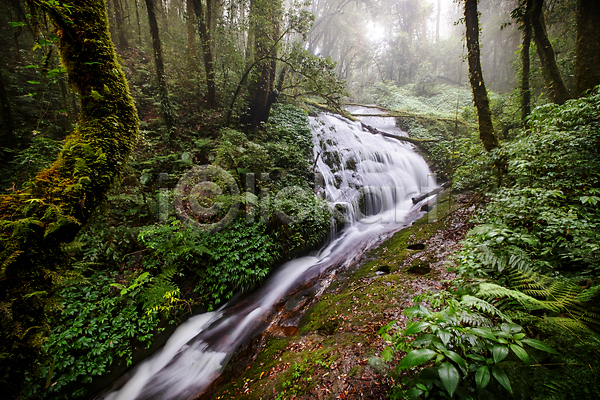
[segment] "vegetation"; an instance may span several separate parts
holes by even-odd
[[[229,372],[237,380],[219,389],[219,395],[240,396],[250,387],[254,393],[290,399],[322,393],[348,396],[334,379],[378,380],[376,392],[394,398],[598,398],[600,303],[600,116],[599,7],[594,0],[525,0],[481,1],[377,0],[278,1],[254,0],[11,0],[0,4],[0,180],[3,192],[0,198],[0,379],[6,398],[72,398],[88,396],[109,372],[122,371],[161,340],[159,335],[194,313],[216,309],[237,293],[255,290],[279,263],[317,248],[330,232],[333,211],[315,192],[315,157],[309,117],[317,103],[342,113],[343,102],[375,103],[397,117],[395,123],[415,139],[428,139],[420,147],[439,177],[450,182],[441,219],[428,225],[423,221],[389,239],[364,262],[315,296],[297,327],[283,326],[249,370],[233,365]],[[408,244],[430,241],[447,253],[409,249]],[[480,211],[466,221],[477,203]],[[449,272],[440,268],[446,257]]]

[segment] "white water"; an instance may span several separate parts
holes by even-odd
[[[435,183],[424,160],[408,146],[398,141],[363,131],[360,124],[338,116],[321,115],[311,120],[314,137],[317,170],[323,174],[325,184],[321,191],[330,203],[345,213],[346,226],[337,238],[315,255],[296,259],[282,265],[259,290],[248,298],[219,312],[208,313],[196,316],[180,326],[171,337],[163,349],[137,367],[132,376],[120,389],[105,396],[106,400],[163,399],[185,399],[195,397],[209,386],[240,345],[256,334],[272,312],[274,305],[284,299],[292,287],[333,267],[347,264],[368,245],[385,235],[403,226],[406,215],[415,209],[410,198],[434,188]],[[395,134],[402,133],[384,119],[368,117],[368,124]],[[337,158],[342,163],[338,166],[324,160]],[[357,112],[366,113],[362,108]]]

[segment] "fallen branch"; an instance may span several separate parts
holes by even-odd
[[[446,182],[439,187],[434,189],[427,193],[421,195],[417,197],[414,197],[410,200],[412,200],[413,204],[416,204],[430,196],[437,194],[441,192],[449,186],[449,182]]]
[[[391,138],[410,143],[420,147],[423,143],[430,142],[438,142],[440,139],[417,139],[404,136],[400,136],[392,134],[382,131],[367,124],[361,121],[361,124],[363,128],[373,134],[381,134],[382,136]],[[381,115],[370,115],[379,117]]]

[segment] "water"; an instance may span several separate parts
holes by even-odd
[[[343,231],[334,234],[335,239],[315,255],[299,258],[284,264],[254,293],[241,301],[222,310],[193,317],[177,329],[163,349],[137,367],[132,376],[120,389],[105,395],[106,400],[163,399],[186,399],[195,397],[209,386],[239,346],[268,326],[268,318],[273,312],[274,305],[289,295],[290,290],[334,267],[341,268],[353,262],[364,249],[386,235],[404,226],[408,213],[418,213],[410,198],[435,188],[435,183],[424,160],[408,146],[398,141],[363,131],[360,122],[353,122],[336,115],[323,114],[311,120],[314,137],[314,152],[318,157],[315,168],[323,175],[324,184],[320,193],[336,208],[338,217],[346,222]],[[388,119],[368,116],[364,122],[388,133],[403,134]],[[352,109],[358,113],[366,113],[370,109]]]

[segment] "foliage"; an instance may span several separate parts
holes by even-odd
[[[581,99],[569,101],[562,107],[547,105],[536,109],[530,118],[529,127],[514,141],[507,143],[499,155],[508,160],[508,174],[504,178],[507,184],[492,194],[492,203],[474,220],[480,225],[469,234],[463,250],[457,258],[459,268],[471,274],[486,276],[494,275],[485,259],[488,249],[498,259],[503,259],[513,264],[520,260],[520,265],[539,271],[591,278],[597,277],[600,270],[598,255],[600,213],[597,196],[600,186],[600,159],[597,149],[600,144],[600,130],[598,124],[598,108],[600,104],[600,92],[596,91]]]
[[[461,301],[439,294],[428,297],[432,300],[432,308],[419,305],[405,309],[403,313],[413,319],[404,329],[398,329],[394,322],[383,327],[380,331],[384,338],[393,342],[393,347],[385,349],[381,356],[387,361],[392,360],[394,351],[402,351],[407,353],[400,361],[393,371],[391,376],[400,377],[404,371],[420,367],[417,374],[405,374],[401,379],[402,387],[396,387],[392,392],[392,398],[438,398],[453,397],[455,393],[462,399],[491,398],[493,393],[514,393],[507,371],[521,368],[522,363],[529,367],[534,356],[531,348],[554,354],[559,353],[540,341],[526,337],[521,326],[510,322],[490,324],[491,320],[485,317],[508,319],[492,305],[471,295],[464,294]],[[420,301],[425,298],[421,296],[413,300]],[[487,323],[491,326],[480,326]]]
[[[265,233],[266,225],[259,223],[248,225],[239,218],[227,229],[211,234],[184,226],[178,220],[166,225],[158,225],[146,228],[139,233],[139,240],[154,252],[154,257],[146,266],[160,269],[164,273],[173,267],[178,269],[181,273],[197,275],[198,283],[195,290],[203,295],[202,300],[211,305],[218,304],[230,298],[235,291],[252,289],[265,278],[280,256],[277,244]],[[169,292],[168,288],[172,292],[173,288],[167,286],[162,292],[162,296]]]
[[[126,296],[115,296],[113,284],[117,278],[117,273],[93,272],[89,277],[60,291],[61,305],[60,314],[51,334],[43,346],[52,362],[40,368],[40,375],[47,378],[45,386],[35,380],[30,389],[36,398],[69,398],[81,396],[84,392],[80,385],[91,382],[94,377],[101,375],[117,360],[125,361],[129,366],[132,362],[134,349],[140,346],[149,347],[157,330],[159,320],[157,312],[145,314],[139,310],[136,303],[127,300],[137,291],[136,283],[126,288]],[[63,394],[71,392],[68,396]]]

